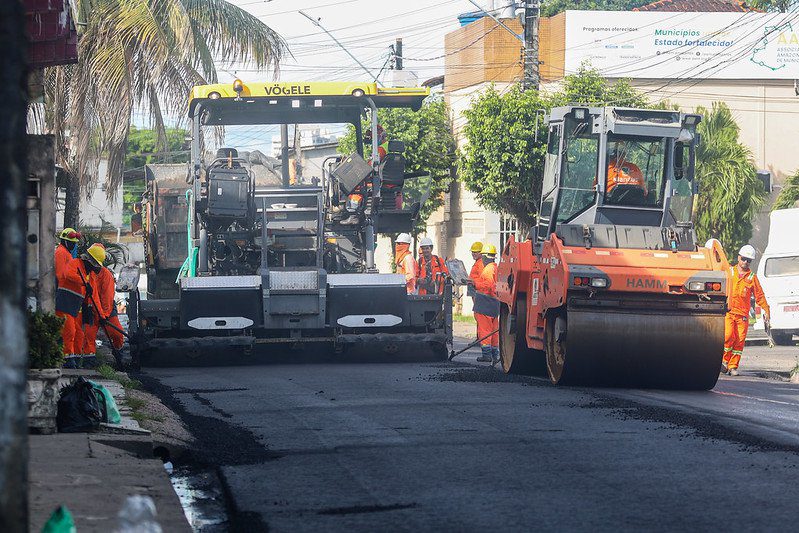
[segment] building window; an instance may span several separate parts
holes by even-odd
[[[515,237],[518,242],[519,238],[519,225],[517,219],[509,215],[503,214],[500,218],[500,245],[499,252],[505,249],[505,245],[511,236]]]

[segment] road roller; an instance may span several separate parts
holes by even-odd
[[[695,152],[700,139],[696,128],[702,116],[674,111],[609,107],[569,106],[554,108],[547,120],[548,136],[539,213],[527,240],[508,239],[498,269],[497,291],[501,304],[499,321],[501,365],[506,373],[546,373],[553,384],[705,390],[715,387],[722,359],[726,305],[726,255],[717,240],[700,245],[692,226],[693,196],[699,191],[695,173]]]

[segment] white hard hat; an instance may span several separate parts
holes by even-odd
[[[403,243],[410,244],[412,241],[411,235],[407,233],[402,233],[397,236],[395,243]]]
[[[419,246],[421,247],[430,246],[428,247],[433,247],[433,242],[431,238],[427,237],[423,237],[420,241]]]
[[[721,242],[714,238],[710,238],[705,244],[705,248],[708,249],[713,249],[713,245],[718,242],[720,245],[720,243]]]
[[[754,260],[756,256],[756,252],[753,246],[747,244],[742,247],[739,251],[739,255],[744,258],[746,258]]]

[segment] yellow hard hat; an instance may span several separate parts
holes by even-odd
[[[76,231],[75,229],[70,227],[66,227],[61,231],[59,235],[59,239],[68,241],[73,242],[77,242],[81,236],[80,232]]]
[[[496,255],[496,248],[494,245],[488,244],[484,244],[481,249],[481,253],[485,255]]]
[[[106,258],[106,251],[104,246],[100,243],[95,243],[88,248],[84,258],[88,260],[97,266],[103,266]]]
[[[472,252],[481,253],[483,248],[483,243],[479,241],[475,241],[471,246],[470,251]]]

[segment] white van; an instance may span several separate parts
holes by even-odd
[[[770,214],[770,227],[768,244],[758,265],[757,274],[763,288],[771,310],[771,330],[774,343],[781,345],[793,345],[793,334],[799,334],[799,208],[775,210]]]

